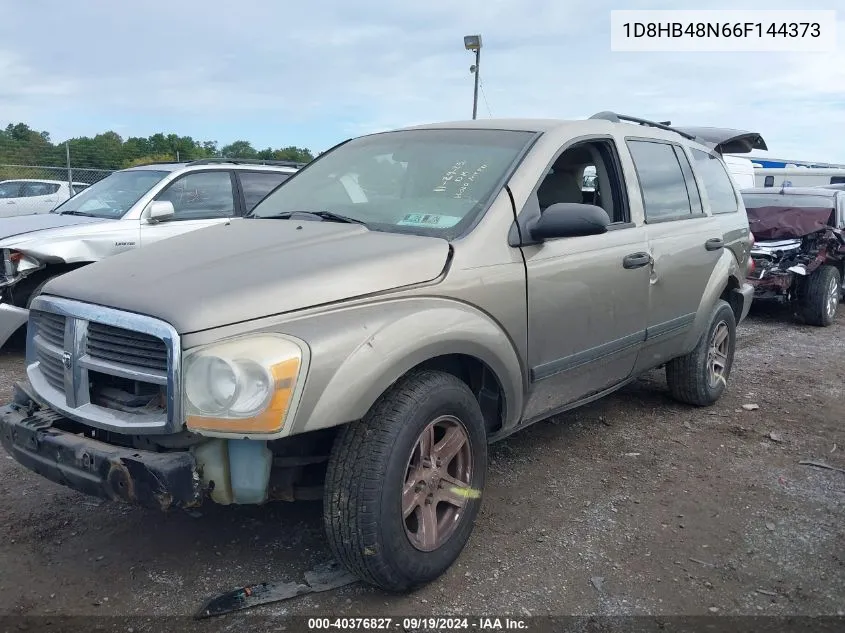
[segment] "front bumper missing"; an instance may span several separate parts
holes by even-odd
[[[195,459],[188,451],[159,453],[119,447],[53,427],[65,418],[50,410],[41,408],[32,401],[21,386],[15,385],[15,402],[0,408],[0,442],[9,454],[25,467],[52,481],[93,496],[163,510],[175,507],[188,508],[200,505],[202,498],[202,489]]]

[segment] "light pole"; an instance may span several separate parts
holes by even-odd
[[[479,89],[480,50],[482,45],[481,36],[479,33],[478,35],[469,35],[464,37],[464,44],[466,49],[475,53],[475,64],[471,66],[470,71],[474,75],[473,119],[477,118],[478,93]]]

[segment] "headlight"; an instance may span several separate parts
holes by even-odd
[[[183,361],[183,392],[187,427],[199,433],[208,432],[215,434],[276,434],[282,429],[295,401],[302,376],[307,368],[307,347],[290,338],[272,334],[261,334],[230,340],[186,352]]]
[[[8,277],[12,277],[20,273],[37,269],[41,267],[41,263],[34,258],[19,251],[11,249],[3,249],[3,256],[4,274]]]

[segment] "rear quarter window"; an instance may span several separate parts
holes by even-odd
[[[734,185],[722,162],[718,157],[700,150],[692,149],[694,164],[710,204],[712,215],[724,214],[737,212],[739,207]]]

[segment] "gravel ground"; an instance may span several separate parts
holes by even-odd
[[[844,385],[845,315],[827,330],[797,325],[780,308],[757,307],[739,332],[738,351],[727,395],[711,409],[693,409],[670,401],[662,372],[654,372],[600,402],[538,424],[492,447],[490,472],[482,512],[467,549],[446,576],[411,595],[395,597],[358,584],[255,609],[262,614],[330,614],[343,616],[481,614],[626,615],[630,614],[833,615],[845,613],[845,473],[798,464],[810,458],[845,469]],[[181,512],[168,515],[94,500],[44,480],[20,467],[0,450],[0,615],[62,614],[165,615],[192,614],[207,597],[238,586],[272,580],[299,580],[310,567],[328,558],[317,503],[277,504],[260,508],[205,507],[193,516]],[[7,402],[13,381],[23,374],[20,352],[0,355],[0,402]]]

